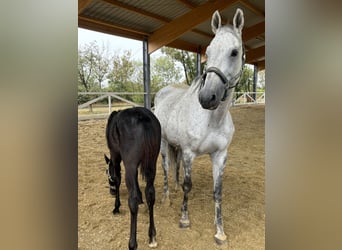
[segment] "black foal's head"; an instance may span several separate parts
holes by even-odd
[[[110,194],[115,195],[116,195],[117,191],[117,187],[119,183],[114,170],[114,166],[112,160],[110,159],[104,154],[104,156],[106,163],[108,166],[107,170],[106,168],[106,172],[108,179],[108,181],[110,189]]]

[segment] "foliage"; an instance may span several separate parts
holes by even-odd
[[[162,87],[163,86],[167,84],[172,84],[179,83],[180,80],[182,76],[181,75],[181,71],[175,64],[173,59],[167,56],[161,56],[151,61],[151,84]]]
[[[193,79],[196,77],[197,73],[196,67],[197,57],[195,53],[190,52],[176,49],[168,47],[164,47],[160,50],[174,61],[180,62],[183,68],[186,81],[186,84],[190,85]]]
[[[133,75],[134,71],[134,65],[131,58],[131,52],[129,51],[124,51],[123,55],[115,55],[113,58],[112,63],[112,67],[108,77],[109,80],[108,85],[109,83],[108,89],[109,91],[118,92],[127,92],[129,89],[134,90],[134,86],[132,86],[131,76]]]
[[[100,47],[95,41],[85,45],[78,50],[78,74],[79,88],[78,86],[79,91],[84,91],[88,92],[93,91],[100,91],[109,71],[110,65],[110,58],[106,57],[107,53],[107,49],[104,46]]]
[[[253,90],[253,69],[248,66],[249,65],[244,65],[243,71],[241,76],[240,81],[235,90],[235,92],[252,92]]]

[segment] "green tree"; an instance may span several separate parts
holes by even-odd
[[[243,71],[241,76],[240,81],[235,90],[235,92],[252,92],[253,90],[253,69],[248,66],[249,65],[244,65]]]
[[[155,59],[151,60],[151,85],[159,86],[161,87],[166,85],[167,84],[172,84],[179,83],[180,79],[182,78],[181,71],[175,64],[174,60],[171,58],[167,56],[162,56]]]
[[[110,71],[110,58],[108,58],[108,50],[103,46],[101,47],[94,41],[85,45],[78,50],[78,71],[79,91],[83,91],[87,92],[94,91],[100,91],[102,87],[103,82],[106,81],[108,72]]]
[[[186,81],[186,84],[190,85],[193,79],[196,77],[197,73],[196,66],[197,58],[196,53],[180,50],[168,47],[162,47],[161,52],[165,54],[171,58],[175,61],[177,61],[181,64],[183,68]]]
[[[110,73],[109,74],[109,90],[112,91],[124,92],[128,90],[127,86],[132,84],[131,78],[134,72],[134,66],[133,62],[131,58],[131,51],[127,50],[121,55],[115,55],[112,60],[112,68]]]

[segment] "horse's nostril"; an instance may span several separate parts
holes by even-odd
[[[210,102],[211,101],[215,101],[216,99],[216,95],[212,95]]]

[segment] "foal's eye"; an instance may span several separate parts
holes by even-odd
[[[232,58],[233,57],[236,57],[238,54],[238,50],[234,49],[233,49],[231,53]]]

